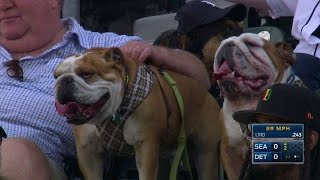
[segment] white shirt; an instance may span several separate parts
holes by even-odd
[[[312,55],[320,58],[320,39],[310,34],[316,30],[320,23],[320,0],[266,0],[270,8],[270,13],[273,18],[277,18],[281,16],[294,16],[292,30],[291,32],[294,37],[299,40],[299,43],[293,52],[297,53],[304,53]]]

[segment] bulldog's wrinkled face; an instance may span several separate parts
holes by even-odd
[[[216,52],[213,77],[217,80],[223,95],[227,97],[237,96],[241,94],[244,95],[259,95],[269,86],[274,83],[277,78],[280,68],[282,72],[285,67],[285,60],[282,64],[276,61],[281,61],[281,56],[272,44],[255,34],[245,33],[237,37],[231,37],[221,42],[221,44]]]
[[[124,74],[124,58],[119,48],[93,48],[85,53],[72,56],[65,59],[59,64],[54,73],[56,79],[55,88],[56,109],[60,115],[66,116],[69,122],[75,124],[82,124],[92,120],[91,122],[96,122],[107,118],[116,112],[122,100],[124,88],[123,78]]]

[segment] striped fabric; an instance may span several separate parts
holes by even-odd
[[[1,45],[0,48],[0,115],[0,124],[4,129],[9,137],[23,137],[29,139],[37,144],[49,157],[53,159],[62,167],[63,165],[63,157],[69,155],[75,155],[75,144],[70,126],[63,117],[59,116],[54,105],[54,93],[53,89],[54,83],[53,71],[61,60],[73,54],[82,52],[92,47],[105,47],[120,46],[131,40],[142,40],[138,37],[120,36],[113,33],[101,33],[86,31],[73,19],[63,19],[64,23],[69,30],[65,35],[63,41],[40,55],[35,57],[29,56],[20,59],[20,65],[24,72],[24,81],[22,82],[7,76],[7,70],[3,63],[13,58],[9,54]]]

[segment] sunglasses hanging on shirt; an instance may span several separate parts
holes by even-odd
[[[12,78],[14,78],[22,82],[23,80],[23,70],[21,66],[19,65],[19,61],[18,59],[14,59],[9,61],[4,62],[4,67],[5,65],[8,69],[7,70],[7,75]]]

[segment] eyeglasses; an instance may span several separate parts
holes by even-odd
[[[21,66],[19,64],[19,60],[17,59],[12,59],[14,60],[7,61],[3,63],[4,65],[4,66],[8,67],[7,71],[7,75],[12,78],[16,78],[18,80],[22,82],[23,80],[23,70]]]

